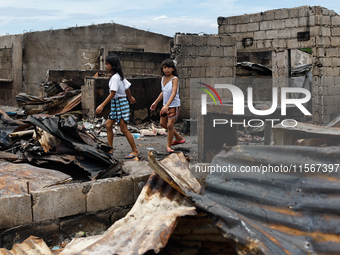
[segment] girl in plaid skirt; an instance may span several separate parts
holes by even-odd
[[[125,158],[130,159],[134,158],[139,156],[139,152],[135,144],[134,139],[127,127],[127,123],[129,123],[130,112],[129,101],[132,105],[136,102],[135,98],[131,95],[129,87],[130,87],[131,83],[125,79],[122,69],[119,57],[115,54],[109,54],[105,60],[105,69],[113,76],[110,78],[109,85],[110,93],[103,103],[98,106],[95,113],[99,114],[104,110],[105,105],[111,102],[111,111],[106,122],[107,136],[109,145],[113,147],[113,125],[115,122],[119,123],[121,131],[124,134],[128,141],[132,150],[132,152],[126,155]],[[113,155],[113,150],[111,150],[109,155]]]

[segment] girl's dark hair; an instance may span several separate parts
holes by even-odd
[[[124,79],[124,75],[122,69],[121,63],[119,57],[115,54],[109,54],[105,59],[105,61],[111,65],[113,70],[113,74],[118,73],[120,76],[122,81]]]
[[[173,61],[169,58],[170,59],[166,59],[161,63],[160,67],[162,76],[164,76],[165,75],[163,71],[163,68],[164,66],[169,67],[173,67],[174,69],[172,73],[174,76],[178,76],[177,73],[177,71],[174,61]]]

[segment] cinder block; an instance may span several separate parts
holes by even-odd
[[[298,39],[289,39],[291,40],[287,40],[287,48],[291,49],[295,49],[299,47],[300,47],[300,45],[298,41],[296,40]]]
[[[331,23],[331,17],[329,16],[318,16],[320,17],[319,22],[320,25],[325,25],[329,26]]]
[[[86,212],[86,196],[83,192],[85,185],[71,184],[73,185],[64,185],[61,187],[51,189],[47,189],[39,191],[31,191],[33,202],[32,208],[33,212],[33,221],[37,222],[64,217]]]
[[[209,77],[218,78],[220,74],[220,70],[219,72],[220,68],[218,67],[207,67],[206,70],[206,77]]]
[[[145,62],[145,68],[148,69],[155,69],[156,67],[155,68],[156,64],[153,62]]]
[[[334,26],[339,26],[340,24],[340,16],[334,16],[332,17],[331,18],[331,25]]]
[[[234,37],[230,36],[221,36],[221,46],[231,46],[235,45],[236,42]]]
[[[197,55],[200,56],[205,56],[207,57],[211,55],[211,47],[209,46],[198,46],[196,50]]]
[[[31,196],[27,194],[23,194],[21,195],[16,195],[0,197],[0,229],[4,229],[12,227],[31,223],[32,221],[31,200]]]
[[[236,66],[236,58],[234,57],[224,57],[220,59],[220,66],[223,67],[232,67]]]
[[[332,58],[332,66],[335,67],[339,67],[340,65],[340,58],[338,57],[334,58]]]
[[[331,45],[334,46],[340,46],[340,37],[336,36],[338,37],[331,37]]]
[[[196,56],[196,46],[183,46],[182,48],[182,52],[183,56]]]
[[[297,8],[291,8],[293,9],[289,9],[289,18],[295,18],[299,17],[299,9]]]
[[[259,22],[255,22],[257,23],[251,23],[247,24],[247,31],[252,31],[250,32],[254,31],[258,31],[260,28]]]
[[[330,38],[328,37],[317,37],[316,40],[316,45],[319,46],[330,46]]]
[[[123,61],[122,64],[124,68],[134,68],[134,62],[130,61]]]
[[[333,36],[340,36],[340,27],[333,27],[331,30],[332,37]]]
[[[271,10],[269,11],[264,12],[263,16],[263,20],[274,20],[275,18],[275,11]]]
[[[221,40],[219,35],[211,35],[207,36],[207,45],[210,46],[220,46],[221,44]]]
[[[302,25],[303,27],[307,26],[309,17],[300,17],[298,20],[298,24],[301,28]]]
[[[328,57],[338,57],[339,55],[339,49],[337,48],[328,48],[325,50],[326,54],[324,54]]]
[[[331,31],[329,27],[323,27],[322,25],[321,30],[321,36],[331,36]]]
[[[294,18],[292,19],[286,19],[285,22],[285,26],[286,28],[297,27],[299,26],[299,20],[298,18]]]
[[[264,39],[273,39],[278,38],[278,31],[276,30],[272,30],[270,31],[266,31],[266,38]]]
[[[299,9],[299,17],[301,17],[308,16],[308,12],[306,7],[305,6],[300,8]]]
[[[310,28],[310,36],[314,37],[315,36],[319,36],[321,35],[321,31],[320,26],[313,26],[311,27]]]
[[[145,62],[135,62],[134,65],[135,68],[138,69],[145,69]]]
[[[285,27],[285,21],[283,20],[275,20],[273,21],[272,22],[272,29],[284,29]]]
[[[281,29],[283,30],[279,30],[277,34],[277,38],[281,39],[284,38],[284,39],[288,39],[292,37],[291,34],[290,29]]]
[[[207,66],[208,67],[219,67],[221,65],[220,62],[220,57],[208,57],[206,58]]]
[[[175,37],[175,44],[184,45],[192,45],[192,35],[180,34],[176,34]]]
[[[134,202],[136,201],[142,190],[145,185],[146,184],[149,177],[149,175],[142,175],[138,176],[134,176],[131,178],[133,182],[134,188]],[[188,98],[189,100],[190,94],[190,90],[188,89],[183,89],[183,91],[181,92],[187,91],[189,92],[189,96],[182,98]],[[195,76],[198,77],[200,76]],[[183,93],[182,94],[183,96]]]
[[[235,47],[225,47],[223,48],[224,50],[224,56],[227,57],[236,57],[237,52]]]
[[[91,190],[87,194],[87,212],[94,212],[108,209],[113,207],[122,206],[133,204],[134,200],[134,187],[131,178],[127,177],[123,177],[122,179],[118,178],[111,178],[103,180],[99,180],[93,183]]]
[[[272,28],[272,21],[261,21],[260,24],[260,30],[271,30]]]
[[[233,77],[234,75],[234,68],[232,67],[221,67],[220,70],[220,77]]]
[[[237,32],[237,25],[223,25],[224,29],[224,33],[233,33]]]
[[[205,67],[207,66],[206,57],[196,57],[193,62],[192,67]]]
[[[235,32],[242,33],[246,33],[248,30],[248,24],[238,24],[237,27],[237,31]]]
[[[203,45],[203,46],[207,44],[207,36],[205,35],[193,35],[192,38],[194,47],[195,46],[199,46]],[[227,25],[226,27],[228,27]]]
[[[316,24],[316,17],[314,16],[310,16],[308,17],[309,19],[309,26],[315,26]]]
[[[266,37],[266,31],[258,31],[254,32],[254,40],[264,40]]]
[[[282,39],[277,40],[279,41],[278,44],[279,46],[277,47],[282,48],[286,48],[287,47],[286,40]]]
[[[257,14],[252,14],[248,15],[249,17],[249,22],[251,23],[256,22],[260,22],[262,19],[262,15],[259,13],[255,13]]]
[[[287,9],[278,9],[280,10],[275,10],[275,19],[285,19],[289,18],[289,10]]]
[[[211,56],[215,56],[222,57],[223,55],[223,47],[216,46],[212,46],[211,49]]]

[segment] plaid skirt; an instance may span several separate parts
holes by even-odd
[[[128,101],[126,97],[121,97],[123,98],[115,98],[111,100],[111,111],[108,117],[109,119],[114,120],[118,123],[120,123],[120,120],[123,119],[125,123],[129,123],[130,111],[129,101]]]

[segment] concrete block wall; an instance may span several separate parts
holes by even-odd
[[[187,34],[176,33],[174,41],[174,46],[171,51],[171,58],[177,61],[176,69],[177,67],[180,84],[181,114],[181,118],[190,118],[190,108],[194,111],[197,107],[194,105],[190,105],[190,78],[208,78],[235,77],[236,71],[236,51],[235,38],[227,35],[209,35]]]
[[[0,75],[0,79],[8,80],[9,79],[13,79],[13,73],[12,54],[12,48],[0,48],[0,71],[1,69]]]
[[[271,50],[275,52],[283,52],[288,49],[292,49],[311,48],[313,60],[312,74],[315,79],[312,91],[313,117],[313,122],[319,124],[326,124],[331,121],[332,117],[340,114],[338,103],[333,98],[339,96],[337,86],[336,80],[328,77],[340,77],[340,16],[335,12],[320,6],[303,6],[298,8],[272,10],[264,12],[253,14],[229,17],[218,17],[219,34],[228,34],[236,38],[237,51],[251,52],[252,51]],[[311,38],[307,41],[299,41],[297,38],[299,32],[309,32]],[[253,38],[253,46],[243,46],[242,41],[245,38]],[[273,71],[273,77],[277,75]],[[286,73],[284,69],[282,73]],[[332,92],[332,94],[325,94]]]
[[[149,76],[140,76],[133,78],[127,78],[131,83],[130,89],[132,96],[134,96],[136,100],[135,104],[130,105],[130,109],[131,113],[130,120],[137,124],[149,119],[159,120],[159,113],[163,103],[159,103],[155,111],[151,111],[149,108],[161,92],[161,77]],[[81,90],[82,101],[83,119],[95,119],[95,109],[105,100],[109,93],[109,89],[108,85],[109,81],[109,77],[85,77],[85,83]],[[110,104],[107,104],[100,116],[107,117],[110,112]]]
[[[161,75],[160,70],[160,65],[162,61],[170,57],[170,54],[164,53],[139,52],[128,51],[109,51],[109,54],[113,53],[117,54],[121,61],[123,68],[124,75],[127,77],[131,77],[132,75],[139,74],[146,74]]]
[[[109,227],[117,220],[125,216],[136,200],[147,181],[149,175],[137,175],[135,176],[128,176],[121,178],[111,178],[82,183],[66,184],[37,191],[32,191],[28,194],[0,197],[0,242],[1,246],[10,249],[15,242],[21,243],[25,239],[31,235],[34,235],[42,238],[50,245],[54,245],[60,242],[62,238],[67,238],[72,236],[79,231],[91,232],[96,231],[104,231]]]

